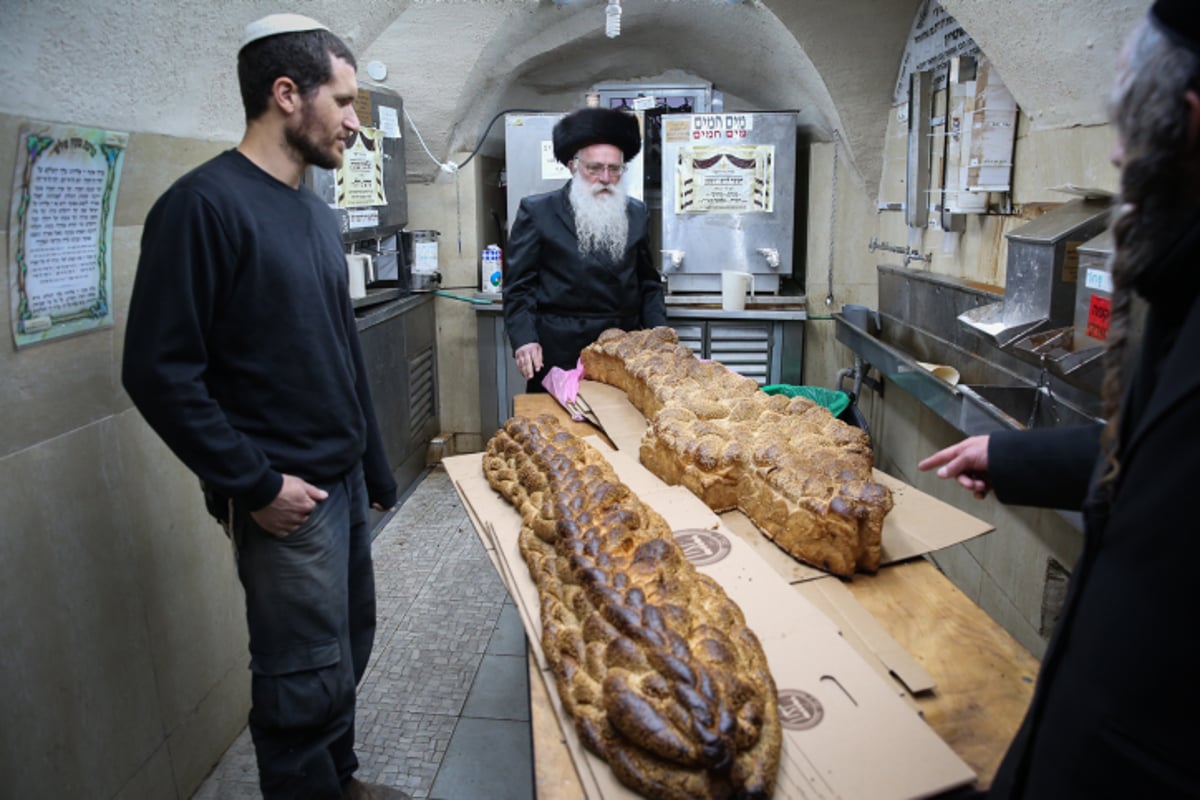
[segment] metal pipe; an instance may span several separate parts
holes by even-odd
[[[854,372],[854,370],[850,368],[843,368],[836,373],[835,380],[835,389],[842,392],[842,383],[845,378],[851,376]]]

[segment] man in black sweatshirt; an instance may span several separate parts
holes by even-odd
[[[358,765],[353,749],[355,693],[371,652],[375,627],[375,599],[367,505],[383,511],[396,504],[396,489],[376,423],[347,284],[343,245],[335,216],[300,180],[306,166],[340,167],[346,142],[357,131],[355,59],[345,44],[316,20],[281,13],[250,23],[238,57],[238,74],[248,126],[241,143],[182,177],[156,202],[147,219],[129,313],[123,364],[123,385],[149,424],[206,487],[210,508],[222,518],[235,542],[239,574],[246,593],[252,676],[251,726],[264,798],[403,797],[402,793],[360,783],[352,777]]]

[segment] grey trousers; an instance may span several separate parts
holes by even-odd
[[[234,513],[239,577],[245,589],[252,670],[252,706],[249,719],[264,800],[340,800],[343,786],[359,766],[354,752],[356,687],[365,670],[373,645],[375,626],[375,593],[365,486],[360,469],[356,469],[334,484],[320,486],[329,493],[300,528],[281,540],[259,528],[245,511]]]

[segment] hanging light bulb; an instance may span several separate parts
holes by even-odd
[[[619,0],[609,0],[606,10],[606,20],[605,33],[608,38],[614,38],[620,35],[621,15],[622,12]]]

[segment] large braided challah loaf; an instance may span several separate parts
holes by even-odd
[[[490,441],[482,463],[488,482],[521,512],[520,549],[539,591],[543,650],[556,679],[559,695],[585,746],[605,760],[622,783],[655,800],[701,800],[705,798],[768,798],[772,793],[780,757],[781,735],[775,687],[759,640],[746,626],[740,609],[712,579],[697,572],[682,554],[664,520],[618,480],[610,465],[593,447],[563,430],[551,415],[532,419],[514,416]]]
[[[739,508],[784,550],[801,560],[845,577],[858,569],[876,571],[880,562],[883,519],[893,505],[890,490],[872,480],[872,455],[867,434],[834,418],[827,409],[803,397],[770,396],[760,391],[754,380],[736,374],[717,362],[700,362],[669,327],[640,331],[608,330],[581,353],[587,377],[619,387],[651,423],[642,441],[639,454],[644,465],[668,483],[685,485],[717,512]]]

